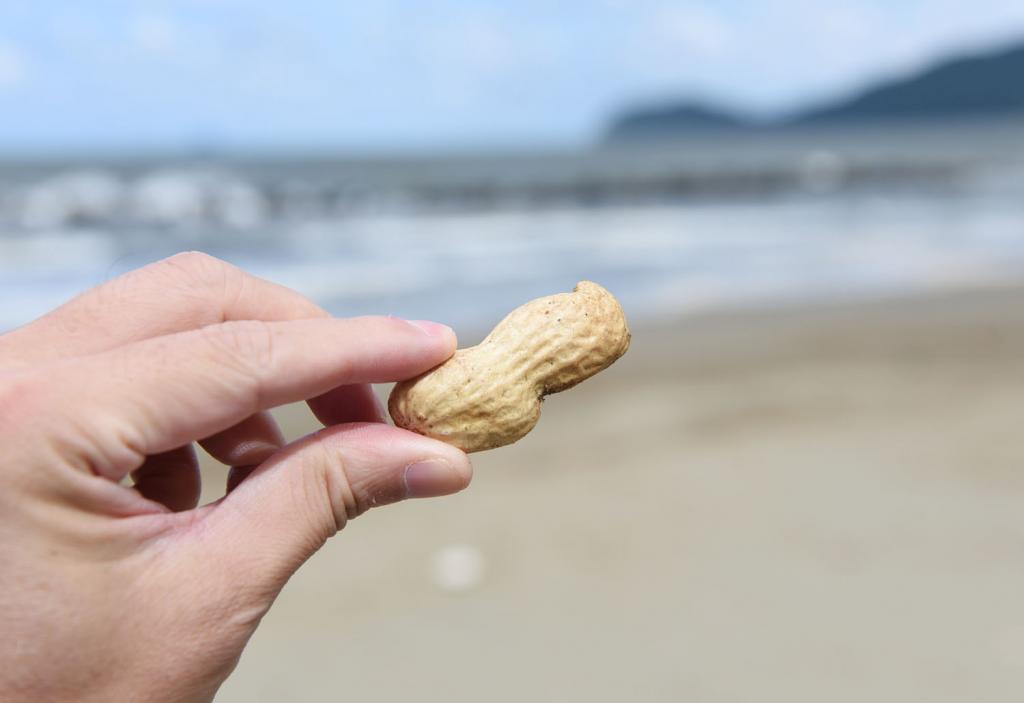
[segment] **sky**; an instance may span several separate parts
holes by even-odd
[[[364,152],[535,145],[582,145],[595,138],[611,116],[629,104],[695,96],[767,115],[842,94],[879,77],[897,76],[928,64],[940,55],[1024,39],[1024,3],[1019,0],[690,0],[288,0],[88,0],[0,0],[0,151],[125,150],[196,148],[248,149],[330,148]]]

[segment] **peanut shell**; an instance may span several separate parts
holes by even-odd
[[[397,426],[452,444],[470,453],[511,444],[526,435],[538,421],[544,396],[568,389],[608,367],[628,350],[631,337],[621,305],[609,292],[596,283],[585,281],[578,283],[573,292],[539,298],[521,306],[505,317],[479,345],[458,350],[448,361],[422,375],[396,385],[389,398],[389,412]]]

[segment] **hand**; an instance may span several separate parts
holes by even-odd
[[[455,351],[455,336],[446,326],[377,317],[334,319],[303,297],[202,254],[183,254],[128,274],[89,292],[31,324],[0,337],[0,439],[4,460],[0,479],[0,701],[207,701],[234,668],[245,644],[291,574],[349,520],[375,505],[456,492],[468,484],[472,471],[466,456],[456,448],[389,426],[368,383],[406,379],[441,363]],[[286,446],[267,408],[305,399],[326,428]],[[201,483],[192,442],[196,441],[228,467],[228,494],[216,503],[196,509]]]

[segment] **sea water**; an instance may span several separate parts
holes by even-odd
[[[703,137],[673,144],[559,153],[347,158],[312,155],[10,161],[0,167],[0,330],[23,324],[79,292],[133,268],[181,250],[200,249],[304,293],[338,315],[386,314],[443,320],[461,329],[485,329],[510,309],[532,297],[570,289],[580,279],[596,280],[616,292],[632,319],[657,319],[722,307],[870,297],[1024,280],[1024,120],[996,124]]]

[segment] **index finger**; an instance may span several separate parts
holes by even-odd
[[[257,320],[272,321],[326,317],[328,313],[298,292],[252,275],[224,261],[200,252],[185,252],[132,271],[87,291],[40,318],[4,336],[4,364],[19,363],[32,364],[105,351],[125,344],[232,320]]]
[[[158,338],[44,368],[46,389],[61,396],[55,404],[57,433],[47,438],[61,446],[63,456],[80,466],[116,481],[139,466],[146,455],[161,453],[222,431],[260,410],[317,396],[344,384],[397,381],[417,375],[445,361],[455,351],[455,335],[447,326],[426,322],[410,322],[396,318],[368,317],[345,319],[334,318],[271,323],[231,322]]]

